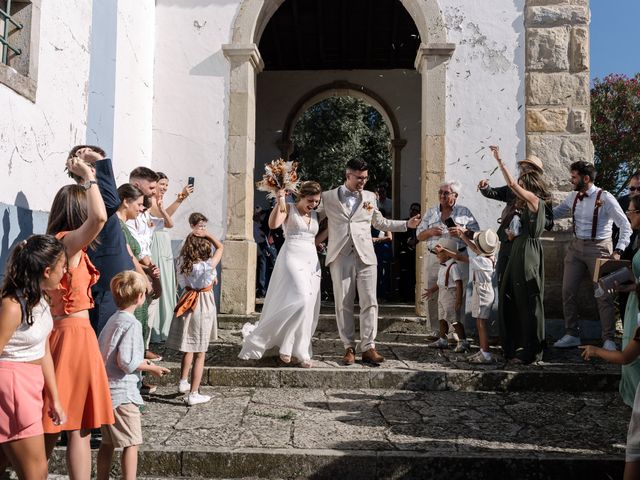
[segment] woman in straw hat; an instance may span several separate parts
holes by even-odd
[[[544,319],[543,298],[544,276],[543,252],[540,240],[545,224],[545,204],[550,198],[547,188],[542,176],[529,172],[521,174],[517,182],[507,169],[502,160],[497,145],[490,148],[509,187],[516,196],[516,207],[522,211],[522,229],[520,235],[514,239],[509,258],[502,277],[499,295],[499,320],[501,341],[505,358],[512,363],[529,363],[541,360],[544,343]]]

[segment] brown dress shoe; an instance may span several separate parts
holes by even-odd
[[[345,354],[343,357],[343,364],[346,365],[351,365],[355,363],[355,352],[354,348],[350,347],[349,346],[346,350]]]
[[[378,353],[375,349],[376,348],[372,348],[362,353],[362,361],[366,363],[379,364],[383,362],[385,360],[383,356]]]

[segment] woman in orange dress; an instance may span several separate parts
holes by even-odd
[[[62,430],[67,432],[67,466],[70,479],[89,479],[91,470],[90,429],[114,423],[114,419],[105,367],[100,352],[96,336],[90,324],[89,311],[94,305],[90,287],[98,281],[99,273],[87,257],[86,249],[97,237],[107,219],[106,210],[95,177],[95,171],[92,166],[92,151],[86,148],[78,151],[75,156],[67,160],[67,167],[70,172],[83,179],[78,185],[68,185],[59,190],[54,199],[49,218],[47,233],[55,235],[64,245],[68,260],[68,272],[62,279],[57,289],[49,291],[54,326],[49,341],[61,402],[67,413],[67,423],[61,426],[44,418],[44,426],[47,455],[50,455]],[[45,401],[45,411],[49,408]]]

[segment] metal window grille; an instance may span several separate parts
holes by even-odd
[[[8,64],[9,49],[17,55],[22,54],[21,49],[17,48],[10,44],[8,39],[9,29],[9,23],[13,24],[18,29],[22,29],[23,25],[14,20],[10,14],[12,0],[6,0],[6,11],[0,8],[0,17],[2,17],[4,26],[1,32],[0,30],[0,42],[2,45],[2,64]]]

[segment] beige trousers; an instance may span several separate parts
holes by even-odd
[[[356,287],[359,296],[360,314],[360,348],[363,352],[375,347],[375,339],[377,334],[378,312],[378,306],[376,294],[377,278],[377,266],[364,264],[355,251],[346,247],[330,265],[330,269],[333,287],[337,325],[340,337],[345,348],[356,347],[354,316],[354,306]]]
[[[573,336],[579,336],[578,319],[578,304],[577,291],[582,281],[587,274],[592,281],[594,272],[596,259],[610,256],[612,252],[612,241],[608,239],[595,241],[574,239],[570,244],[564,260],[564,268],[562,294],[563,298],[563,311],[565,319],[566,333]],[[596,299],[602,328],[602,340],[613,340],[615,332],[615,310],[613,296],[606,294]]]

